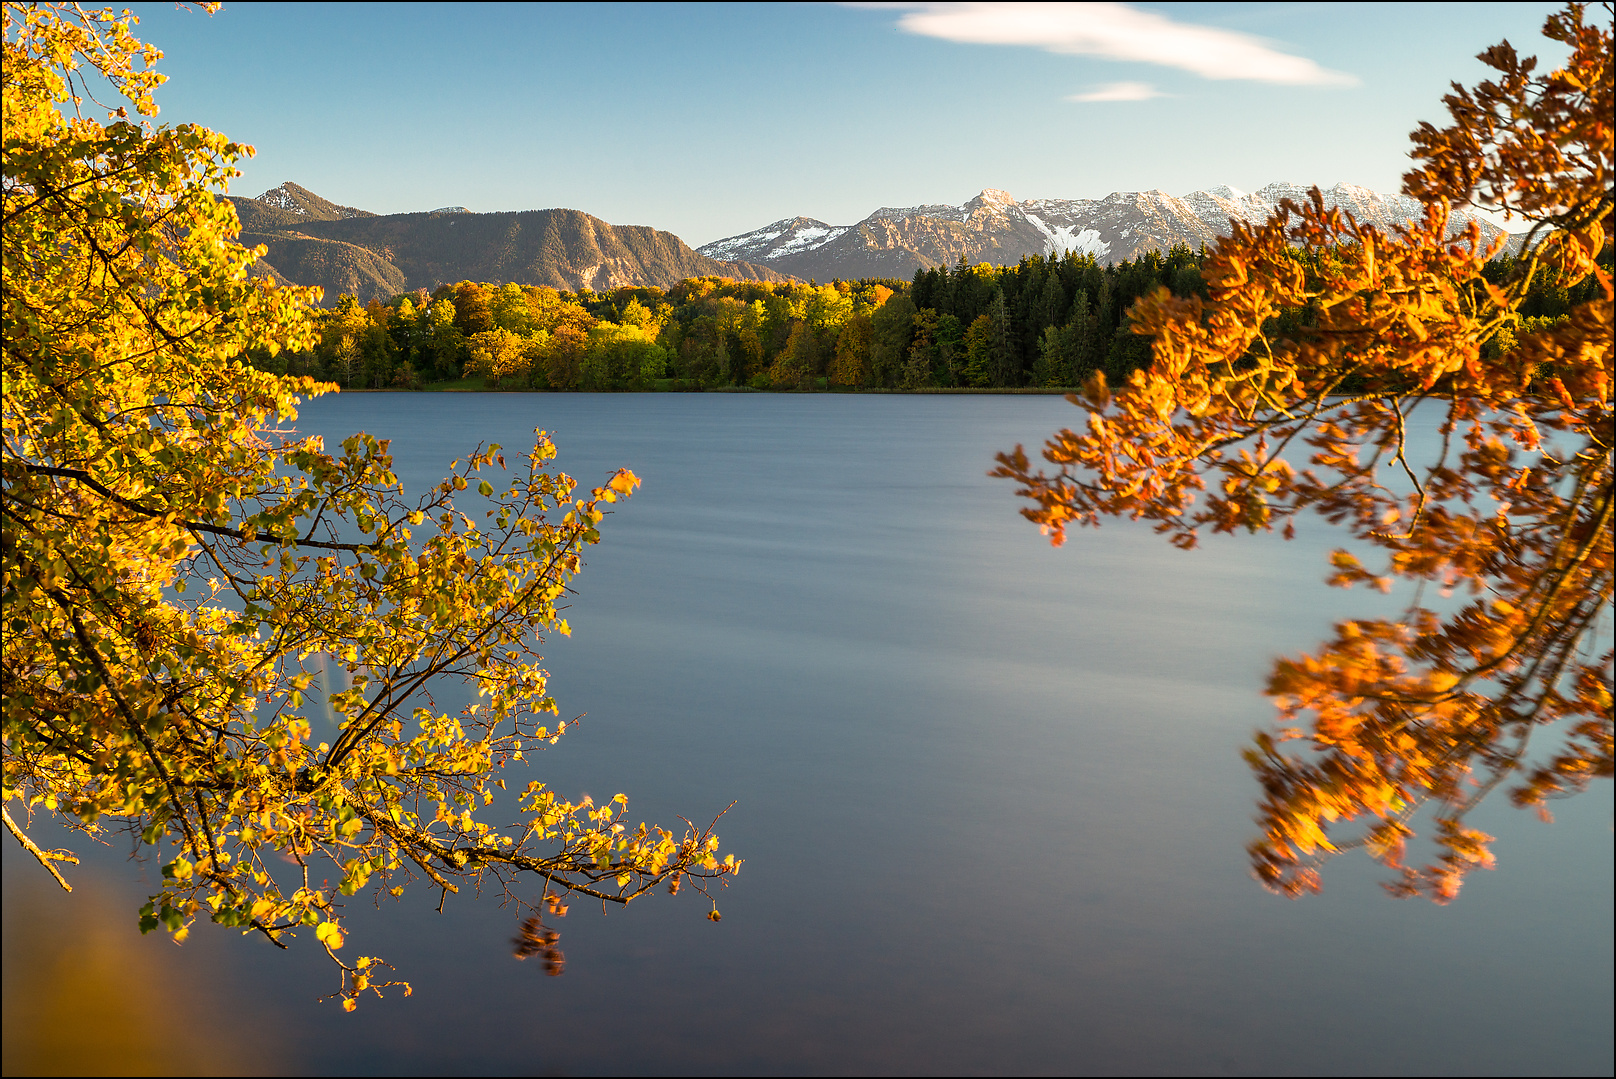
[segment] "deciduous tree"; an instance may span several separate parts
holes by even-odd
[[[497,387],[504,379],[523,374],[530,364],[529,342],[517,333],[501,328],[474,334],[466,343],[471,358],[467,369],[483,374],[490,387]]]
[[[837,339],[834,357],[830,363],[829,385],[851,388],[863,385],[870,378],[870,356],[873,338],[873,325],[869,314],[859,312],[852,316]]]
[[[602,804],[569,799],[522,774],[524,757],[563,735],[536,651],[543,634],[568,632],[555,607],[609,506],[639,483],[624,470],[586,494],[548,465],[555,449],[543,434],[510,472],[497,446],[477,449],[418,501],[405,499],[383,442],[359,433],[329,453],[318,438],[286,434],[300,399],[334,387],[256,370],[242,361],[248,350],[308,349],[316,342],[308,307],[319,291],[279,287],[246,273],[256,254],[237,245],[235,210],[218,196],[246,148],[197,126],[151,127],[127,114],[153,115],[158,52],[133,37],[133,18],[71,6],[4,4],[3,401],[3,779],[6,828],[65,888],[69,851],[42,849],[28,834],[40,813],[93,837],[126,830],[161,864],[161,884],[140,919],[183,938],[198,915],[284,945],[304,928],[339,964],[344,1007],[388,983],[376,958],[346,959],[342,898],[365,890],[398,896],[414,880],[443,893],[491,887],[514,899],[517,876],[536,878],[556,909],[568,890],[624,904],[663,882],[726,877],[710,826],[669,831],[627,822],[622,795]],[[91,71],[128,100],[102,122],[83,115]],[[475,703],[442,709],[433,697],[463,685]],[[316,705],[335,722],[328,741],[315,737],[309,716]],[[480,521],[454,505],[473,486],[483,498]],[[521,817],[509,830],[484,821],[493,811]]]
[[[1332,585],[1428,582],[1472,597],[1451,615],[1415,604],[1394,617],[1345,621],[1317,652],[1277,661],[1268,685],[1281,717],[1247,754],[1263,790],[1251,863],[1263,884],[1292,896],[1319,889],[1319,861],[1356,844],[1393,869],[1392,892],[1450,901],[1468,870],[1492,864],[1488,837],[1466,824],[1467,813],[1502,783],[1518,806],[1536,806],[1612,775],[1612,289],[1609,269],[1613,115],[1610,7],[1592,22],[1579,4],[1549,18],[1544,34],[1571,50],[1563,67],[1544,73],[1505,42],[1480,55],[1498,76],[1445,98],[1452,124],[1420,126],[1404,191],[1425,203],[1424,219],[1388,234],[1325,207],[1318,191],[1253,229],[1237,223],[1201,268],[1208,298],[1158,289],[1131,308],[1132,330],[1154,338],[1153,362],[1114,391],[1098,376],[1072,401],[1087,412],[1086,432],[1059,431],[1042,453],[1055,471],[1033,470],[1021,448],[1001,457],[996,475],[1015,479],[1032,505],[1021,511],[1060,544],[1068,527],[1121,516],[1150,521],[1178,547],[1194,547],[1199,533],[1292,529],[1296,515],[1315,509],[1357,542],[1333,553]],[[1477,227],[1450,235],[1449,207],[1468,201],[1532,221],[1524,253],[1500,283],[1484,273],[1504,242],[1484,246]],[[1535,280],[1548,273],[1568,285],[1596,276],[1600,294],[1553,323],[1529,324],[1519,309]],[[1416,811],[1432,803],[1438,858],[1420,868],[1403,864]],[[1440,439],[1432,460],[1410,451],[1409,424],[1433,412]],[[1532,757],[1528,742],[1547,727],[1558,748]]]

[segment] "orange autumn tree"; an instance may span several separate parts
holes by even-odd
[[[1504,782],[1517,806],[1536,806],[1612,775],[1612,288],[1607,259],[1612,207],[1612,41],[1608,18],[1592,23],[1578,4],[1548,18],[1543,33],[1571,50],[1563,67],[1545,74],[1505,42],[1480,55],[1498,77],[1445,97],[1452,125],[1418,129],[1404,191],[1425,203],[1423,220],[1387,234],[1324,206],[1317,188],[1304,206],[1288,202],[1259,228],[1236,223],[1202,267],[1210,299],[1145,296],[1130,312],[1134,331],[1154,336],[1153,364],[1113,391],[1098,377],[1070,400],[1088,413],[1085,433],[1057,432],[1042,454],[1055,469],[1034,471],[1020,446],[992,474],[1016,480],[1031,505],[1021,511],[1060,545],[1069,525],[1096,525],[1105,516],[1149,520],[1179,548],[1195,547],[1199,531],[1293,530],[1295,516],[1312,509],[1350,534],[1361,554],[1335,550],[1331,585],[1431,582],[1470,598],[1447,617],[1416,604],[1392,618],[1342,622],[1316,653],[1278,660],[1268,683],[1280,720],[1245,754],[1261,785],[1260,835],[1248,847],[1256,877],[1291,897],[1320,889],[1319,864],[1332,853],[1358,845],[1396,872],[1392,893],[1451,901],[1469,869],[1492,866],[1488,836],[1466,825],[1468,811]],[[1482,205],[1534,223],[1509,279],[1490,284],[1483,270],[1504,243],[1483,244],[1478,227],[1450,236],[1450,205]],[[1601,293],[1548,326],[1519,314],[1528,290],[1545,275],[1567,287],[1595,275]],[[1419,869],[1402,864],[1415,812],[1433,802],[1437,859]],[[1409,451],[1409,422],[1437,413],[1441,446],[1429,460]],[[1533,733],[1545,727],[1559,743],[1547,757],[1527,757]]]
[[[334,959],[344,1008],[388,985],[378,959],[346,951],[345,897],[492,891],[516,902],[535,892],[528,935],[542,935],[551,972],[560,971],[552,931],[536,927],[542,901],[558,915],[569,892],[624,904],[657,888],[727,880],[739,863],[718,857],[712,828],[685,823],[677,832],[630,822],[622,794],[603,803],[568,798],[526,775],[525,761],[563,735],[538,649],[546,634],[569,632],[559,607],[610,505],[640,482],[625,469],[587,493],[550,466],[556,449],[544,435],[508,469],[498,446],[477,447],[419,498],[406,498],[384,441],[356,433],[334,450],[288,429],[302,399],[336,387],[253,369],[245,354],[311,347],[313,289],[282,288],[247,274],[257,252],[239,246],[236,212],[220,195],[247,148],[194,125],[155,126],[130,117],[154,115],[158,51],[135,39],[129,13],[7,1],[3,7],[3,455],[0,459],[0,624],[3,628],[3,824],[65,889],[76,854],[37,843],[43,817],[94,843],[122,836],[162,869],[139,924],[183,939],[198,917],[285,946],[299,934]],[[85,115],[96,88],[119,95],[99,118]]]

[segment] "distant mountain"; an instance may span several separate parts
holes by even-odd
[[[255,198],[231,198],[242,224],[241,243],[269,248],[257,269],[300,285],[322,285],[328,307],[344,292],[363,301],[465,280],[550,286],[567,291],[602,290],[628,285],[670,286],[690,276],[720,276],[747,280],[786,281],[791,275],[744,261],[718,260],[697,253],[676,236],[644,226],[615,226],[580,211],[562,209],[478,214],[456,205],[425,213],[382,215],[332,203],[289,181]]]
[[[912,277],[915,270],[966,261],[1012,264],[1029,255],[1090,254],[1107,264],[1183,243],[1195,248],[1228,233],[1230,218],[1258,224],[1284,199],[1304,200],[1308,190],[1299,184],[1275,183],[1249,194],[1225,186],[1175,197],[1161,191],[1117,192],[1098,200],[1018,199],[1001,190],[986,189],[965,204],[882,207],[855,225],[835,225],[799,216],[692,249],[675,235],[643,226],[614,226],[581,211],[562,209],[482,214],[452,205],[425,213],[382,215],[332,202],[288,181],[255,198],[231,198],[242,224],[241,242],[269,248],[255,271],[302,285],[321,285],[329,307],[342,292],[367,300],[463,280],[545,285],[568,291],[638,285],[670,286],[687,277],[714,276],[766,281]],[[1341,183],[1322,192],[1326,202],[1383,229],[1414,220],[1423,212],[1414,199]],[[1452,214],[1455,231],[1466,228],[1473,215],[1458,209]],[[1500,230],[1480,220],[1483,237],[1490,241]]]
[[[335,204],[292,182],[286,182],[252,199],[232,199],[244,230],[274,229],[308,222],[378,216],[367,211]]]
[[[787,218],[756,230],[703,245],[697,251],[712,258],[744,260],[799,277],[825,281],[837,278],[881,277],[910,278],[917,269],[966,262],[1014,263],[1029,255],[1091,254],[1103,263],[1118,262],[1183,243],[1195,248],[1228,233],[1230,218],[1255,223],[1265,220],[1283,199],[1306,200],[1308,187],[1276,182],[1249,194],[1225,186],[1176,198],[1161,191],[1114,193],[1098,200],[1016,199],[1006,192],[989,188],[961,206],[935,204],[902,208],[882,207],[855,225],[832,225],[806,217]],[[1327,205],[1350,211],[1360,222],[1386,229],[1422,216],[1421,204],[1405,196],[1380,194],[1363,187],[1339,184],[1322,192]],[[1452,216],[1456,231],[1467,227],[1472,215],[1456,209]],[[1501,230],[1482,219],[1482,234],[1489,242]]]

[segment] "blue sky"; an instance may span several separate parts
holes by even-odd
[[[257,148],[231,192],[252,195],[291,179],[334,201],[388,214],[459,204],[477,211],[575,207],[617,224],[653,224],[696,245],[798,214],[845,225],[881,206],[964,201],[986,186],[1021,197],[1098,198],[1112,191],[1160,188],[1176,194],[1225,183],[1250,190],[1276,179],[1396,190],[1414,125],[1445,118],[1440,101],[1450,79],[1475,84],[1486,72],[1473,55],[1502,38],[1551,60],[1538,30],[1554,4],[1133,4],[1014,7],[951,4],[851,5],[230,4],[213,16],[164,4],[136,4],[141,36],[164,50],[160,123],[199,122]]]

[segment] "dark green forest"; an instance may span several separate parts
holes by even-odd
[[[466,281],[361,304],[348,294],[321,316],[321,342],[310,352],[255,357],[254,363],[278,372],[311,375],[350,388],[470,388],[609,391],[744,388],[779,390],[1061,389],[1079,386],[1099,369],[1114,386],[1151,361],[1151,341],[1131,331],[1127,312],[1136,299],[1160,287],[1182,297],[1204,293],[1200,269],[1204,253],[1181,247],[1106,266],[1089,256],[1029,257],[1013,266],[966,265],[917,271],[913,280],[834,281],[824,285],[692,277],[669,288],[623,287],[605,293]],[[1501,331],[1487,348],[1506,351],[1520,334],[1559,317],[1589,296],[1593,278],[1567,289],[1550,273],[1538,275],[1519,326]],[[1279,337],[1305,332],[1311,312],[1298,308],[1267,327]],[[1515,262],[1507,255],[1488,265],[1488,279],[1503,281]]]

